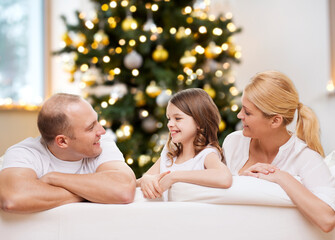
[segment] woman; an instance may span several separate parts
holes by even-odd
[[[245,89],[242,98],[242,108],[238,115],[243,125],[243,131],[238,131],[228,135],[223,144],[224,153],[227,164],[233,175],[251,176],[277,183],[282,187],[303,215],[326,232],[332,231],[335,225],[335,180],[328,168],[323,161],[324,152],[320,143],[319,132],[319,125],[316,117],[312,110],[300,103],[298,94],[291,80],[282,73],[274,71],[267,71],[255,75]],[[296,111],[298,115],[296,129],[296,134],[289,132],[286,127],[292,122]],[[299,182],[296,177],[300,178]]]

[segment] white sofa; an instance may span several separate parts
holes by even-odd
[[[0,211],[0,240],[55,240],[116,239],[125,240],[129,239],[164,240],[190,239],[195,240],[212,239],[243,240],[247,239],[268,240],[317,240],[321,239],[330,240],[335,240],[335,230],[329,233],[324,233],[305,219],[292,203],[286,194],[277,184],[250,177],[242,177],[236,176],[233,180],[233,186],[229,189],[217,189],[182,183],[174,184],[169,191],[169,202],[151,201],[144,199],[140,189],[137,189],[134,203],[125,205],[82,203],[69,204],[46,211],[32,214],[12,214]]]

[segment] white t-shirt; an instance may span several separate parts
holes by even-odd
[[[124,157],[110,136],[103,135],[100,141],[102,152],[100,155],[94,158],[83,158],[82,160],[74,161],[66,161],[56,158],[48,149],[41,139],[41,137],[33,138],[28,138],[17,144],[9,148],[5,154],[2,169],[13,167],[29,168],[34,170],[39,178],[49,172],[56,172],[76,174],[83,174],[94,173],[98,167],[105,162],[118,160],[120,161],[124,161]]]
[[[300,139],[297,136],[293,135],[285,144],[281,146],[272,164],[280,169],[300,178],[302,184],[314,194],[328,204],[335,210],[335,180],[326,164],[324,162],[322,156],[308,147],[305,142]],[[249,158],[249,149],[251,138],[245,137],[241,131],[237,131],[232,133],[225,138],[223,145],[224,154],[227,166],[233,175],[238,175],[239,170],[243,167]]]

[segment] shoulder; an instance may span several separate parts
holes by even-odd
[[[229,152],[235,152],[238,150],[243,151],[243,149],[248,149],[249,147],[250,142],[250,138],[244,136],[242,131],[236,131],[230,134],[225,138],[222,146],[224,154],[226,154]]]
[[[41,137],[35,138],[28,138],[14,145],[8,149],[4,155],[3,162],[3,168],[16,167],[32,168],[36,171],[43,165],[42,160],[45,162],[49,159],[48,152],[46,147],[41,141]]]
[[[6,154],[5,152],[4,158],[6,158],[10,156],[15,156],[17,155],[21,157],[25,155],[23,154],[44,154],[47,150],[46,151],[46,147],[41,141],[41,137],[33,138],[30,137],[14,145],[7,149]]]
[[[220,159],[221,159],[221,155],[217,148],[214,147],[209,145],[210,146],[208,146],[198,153],[196,157],[206,158],[208,155],[212,156],[216,156]]]
[[[112,135],[108,134],[109,135],[103,135],[101,138],[100,142],[102,150],[101,154],[95,159],[100,160],[104,162],[106,161],[117,160],[125,161],[122,153],[117,146],[114,140]]]
[[[229,144],[235,143],[241,141],[249,139],[250,138],[248,138],[243,135],[243,131],[237,131],[233,132],[226,136],[225,140],[224,138],[223,146]]]
[[[284,145],[283,148],[289,148],[287,149],[291,150],[292,154],[298,157],[299,158],[301,158],[305,159],[304,161],[311,159],[323,160],[323,157],[317,152],[308,147],[306,143],[295,135],[293,135],[287,144]]]

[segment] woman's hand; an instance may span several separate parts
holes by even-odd
[[[145,198],[153,199],[161,197],[162,193],[164,192],[161,187],[159,183],[160,180],[170,173],[171,172],[163,172],[165,173],[151,175],[147,174],[144,174],[142,177],[140,186],[142,191]]]
[[[239,174],[242,176],[252,176],[258,178],[262,175],[268,175],[269,173],[273,173],[277,170],[279,170],[277,167],[270,164],[262,163],[256,163],[241,173]]]

